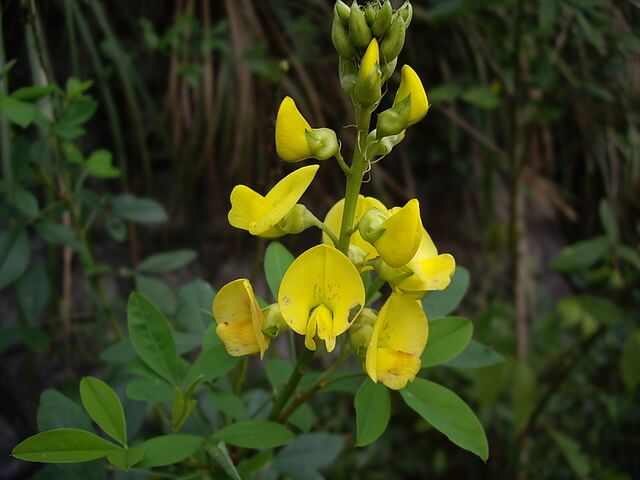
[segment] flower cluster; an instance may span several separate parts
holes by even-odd
[[[339,0],[335,3],[332,40],[340,56],[341,84],[354,103],[359,134],[351,165],[343,160],[340,143],[335,132],[327,128],[312,128],[291,97],[284,97],[277,114],[275,136],[277,155],[286,162],[297,162],[307,159],[326,160],[335,156],[347,178],[346,197],[338,201],[320,221],[299,201],[316,176],[319,165],[304,166],[287,175],[263,196],[245,185],[236,185],[231,194],[231,208],[228,218],[231,225],[263,238],[275,238],[287,234],[297,234],[312,226],[322,230],[322,242],[298,256],[284,274],[275,303],[261,309],[248,279],[235,280],[220,289],[212,305],[218,334],[230,355],[264,354],[273,338],[287,328],[303,336],[306,349],[314,351],[323,342],[327,352],[333,351],[340,336],[349,331],[349,342],[343,342],[343,348],[351,348],[361,359],[369,378],[392,389],[402,389],[417,375],[428,336],[428,323],[420,301],[427,292],[446,288],[455,269],[452,255],[439,253],[422,223],[419,200],[412,199],[402,206],[388,208],[379,199],[359,195],[363,174],[404,138],[405,130],[425,117],[429,107],[427,96],[419,76],[409,65],[400,69],[400,80],[392,105],[378,115],[375,129],[370,131],[369,122],[382,97],[383,86],[393,74],[411,16],[411,6],[407,3],[394,12],[389,1],[370,4],[363,8],[354,3],[350,8]],[[373,270],[381,282],[387,282],[392,292],[378,312],[368,307],[362,273]]]

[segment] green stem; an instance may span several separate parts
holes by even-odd
[[[290,398],[295,391],[315,352],[304,348],[287,383],[278,395],[270,412],[269,418],[273,420],[277,419]]]
[[[358,130],[358,137],[354,151],[352,164],[350,170],[347,174],[347,182],[346,186],[344,207],[339,239],[338,240],[337,248],[346,255],[348,254],[350,239],[349,231],[352,230],[356,209],[364,172],[367,166],[367,160],[364,154],[366,149],[372,110],[362,108],[356,105],[356,123]]]
[[[350,175],[351,169],[346,163],[342,155],[340,150],[339,149],[335,156],[336,160],[337,160],[339,165],[343,171],[346,175]]]

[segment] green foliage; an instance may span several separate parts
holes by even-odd
[[[60,428],[39,433],[19,443],[12,451],[12,455],[17,458],[28,461],[54,463],[81,462],[105,457],[111,451],[119,447],[90,432],[71,428]]]
[[[443,317],[429,322],[429,340],[426,348],[422,356],[422,367],[430,367],[440,364],[458,356],[467,346],[471,340],[473,332],[473,325],[469,320],[459,317]]]
[[[389,393],[387,389],[384,385],[373,383],[370,379],[366,379],[358,390],[354,399],[354,404],[356,413],[357,435],[357,446],[365,446],[374,442],[383,434],[387,427],[390,417],[391,410]]]
[[[215,432],[212,438],[215,440],[221,440],[230,445],[245,448],[261,449],[262,448],[271,448],[286,444],[294,438],[293,434],[287,429],[278,423],[258,420],[244,420],[227,426]]]
[[[274,298],[278,299],[278,290],[284,274],[294,259],[293,255],[279,242],[271,242],[265,251],[264,268],[265,274],[269,288]]]
[[[127,433],[126,424],[123,407],[117,394],[105,382],[93,377],[84,377],[80,383],[80,393],[83,405],[86,411],[99,427],[113,438],[126,447],[127,443]]]

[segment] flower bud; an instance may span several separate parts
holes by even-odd
[[[397,104],[379,114],[378,117],[376,127],[376,133],[377,139],[384,137],[398,134],[407,128],[409,121],[409,117],[411,110],[411,99],[408,95],[406,98]]]
[[[397,57],[392,60],[388,62],[383,64],[381,68],[382,72],[382,82],[386,82],[393,74],[396,68],[398,59]]]
[[[364,214],[359,223],[358,227],[361,237],[366,241],[372,244],[376,242],[380,236],[384,233],[383,223],[386,221],[386,217],[383,213],[376,209],[371,209]]]
[[[352,243],[349,247],[348,253],[348,257],[351,262],[356,265],[360,265],[366,261],[369,254],[366,250]]]
[[[366,356],[366,352],[370,342],[377,316],[376,312],[373,310],[365,307],[349,329],[349,339],[351,347],[361,360],[364,360]]]
[[[354,87],[356,83],[358,71],[357,65],[353,59],[349,60],[342,57],[339,60],[339,75],[340,83],[344,91],[350,96],[352,96]]]
[[[317,224],[317,220],[313,214],[302,204],[296,204],[282,220],[278,224],[278,229],[287,234],[298,234],[307,229]]]
[[[371,27],[375,19],[378,12],[378,5],[370,2],[364,8],[364,13],[367,24]]]
[[[316,128],[306,132],[306,137],[311,153],[311,157],[321,160],[325,160],[334,156],[339,152],[339,143],[336,134],[333,130],[326,128]]]
[[[378,37],[382,37],[390,27],[392,19],[393,11],[390,1],[386,0],[382,6],[378,11],[374,21],[371,26],[371,30],[374,36]]]
[[[397,14],[404,20],[405,30],[410,24],[412,19],[413,13],[413,8],[410,2],[407,1],[398,9]]]
[[[403,140],[405,136],[405,132],[404,130],[397,135],[385,136],[377,140],[377,130],[373,130],[369,135],[369,146],[367,149],[367,154],[374,156],[385,156],[389,154],[395,146]]]
[[[334,17],[338,17],[345,27],[348,27],[349,23],[350,11],[350,7],[341,0],[337,0],[334,6]]]
[[[378,103],[382,94],[381,89],[382,85],[381,76],[379,65],[379,49],[377,40],[374,37],[369,44],[360,64],[356,83],[354,87],[353,96],[355,101],[364,107],[370,107]]]
[[[349,20],[349,32],[353,45],[358,48],[364,48],[371,42],[372,36],[369,26],[367,24],[364,12],[361,10],[356,1],[351,4]]]
[[[332,25],[331,37],[333,45],[340,56],[349,59],[353,58],[355,55],[355,50],[352,44],[346,27],[342,23],[338,16],[334,16],[334,19]]]
[[[394,101],[394,107],[400,104],[408,98],[410,98],[410,109],[408,121],[409,126],[414,124],[421,120],[426,114],[429,108],[428,99],[420,78],[414,70],[409,65],[404,65],[401,70],[401,82],[396,94]]]
[[[274,303],[262,309],[262,313],[264,318],[264,322],[262,332],[270,338],[272,339],[277,337],[282,332],[287,330],[288,326],[282,317],[278,303]]]
[[[405,37],[405,25],[401,16],[396,13],[395,17],[390,26],[380,46],[381,55],[384,62],[390,62],[398,56],[404,45]]]

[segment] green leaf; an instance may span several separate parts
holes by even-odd
[[[429,292],[422,301],[425,312],[429,321],[444,317],[450,314],[457,309],[468,290],[470,282],[470,275],[468,270],[461,266],[457,266],[454,274],[448,287],[442,291]]]
[[[179,431],[182,426],[189,416],[196,405],[197,401],[190,398],[190,392],[184,392],[179,388],[175,386],[172,402],[172,431],[175,432]],[[193,381],[199,383],[200,379]],[[197,386],[197,384],[193,387]]]
[[[500,98],[491,88],[482,86],[474,87],[467,90],[462,94],[462,99],[468,103],[479,108],[488,110],[497,108],[500,104]]]
[[[443,84],[430,89],[428,98],[430,103],[434,105],[441,103],[449,103],[455,101],[459,97],[463,90],[460,85],[452,84]]]
[[[616,220],[615,215],[609,203],[606,199],[601,199],[599,206],[599,214],[601,223],[610,241],[615,244],[618,240],[618,228]]]
[[[285,383],[293,371],[293,364],[284,358],[273,358],[266,361],[265,368],[266,375],[274,391],[279,390]]]
[[[549,427],[547,431],[567,461],[567,462],[577,477],[581,479],[590,478],[590,467],[588,458],[581,449],[579,445],[576,441],[564,434],[554,429]]]
[[[144,295],[165,314],[170,316],[174,316],[177,306],[177,301],[174,293],[167,283],[159,279],[145,275],[139,274],[135,274],[135,287],[140,293]]]
[[[618,246],[617,251],[620,257],[628,263],[633,266],[640,272],[640,253],[636,250],[630,247],[626,246]]]
[[[130,337],[137,354],[151,369],[174,385],[178,384],[178,360],[175,343],[170,325],[161,312],[145,297],[135,292],[130,295],[128,303],[128,328]]]
[[[288,249],[278,242],[271,242],[268,246],[265,253],[264,266],[265,275],[271,292],[274,298],[277,299],[279,287],[283,277],[288,268],[295,259]]]
[[[213,404],[222,412],[232,418],[241,418],[245,413],[246,409],[243,401],[241,398],[230,392],[218,390],[214,390],[210,392],[211,403]]]
[[[19,187],[16,189],[14,197],[13,202],[18,211],[30,219],[36,218],[39,213],[39,207],[37,198],[29,191]]]
[[[93,85],[93,81],[91,80],[82,81],[74,77],[68,78],[65,86],[66,92],[67,97],[70,99],[81,96],[84,93]]]
[[[35,226],[36,231],[40,237],[47,242],[57,245],[64,245],[69,246],[76,250],[80,251],[82,248],[82,243],[77,238],[74,232],[70,228],[65,225],[45,220],[41,220],[36,223]]]
[[[133,380],[127,384],[126,391],[127,397],[134,400],[156,403],[171,401],[173,396],[174,388],[173,386],[157,378],[139,378]]]
[[[57,122],[53,126],[54,133],[65,140],[74,140],[84,135],[85,129],[81,126],[85,123],[93,116],[97,108],[97,103],[90,99],[84,98],[71,102]]]
[[[354,404],[356,413],[357,437],[356,446],[362,447],[370,444],[374,442],[383,434],[387,427],[390,417],[390,398],[388,390],[384,385],[375,383],[368,378],[363,382],[356,395],[354,400]]]
[[[140,447],[144,452],[144,458],[139,466],[145,468],[165,466],[177,463],[189,457],[202,446],[204,439],[198,436],[183,434],[172,434],[152,438],[144,442]]]
[[[112,161],[112,153],[104,149],[100,149],[93,152],[87,160],[85,167],[88,174],[97,178],[116,178],[120,177],[121,173],[119,169],[113,166]]]
[[[632,333],[628,338],[623,348],[620,360],[620,368],[623,380],[627,389],[631,391],[635,389],[640,383],[640,329]]]
[[[215,293],[211,286],[206,282],[200,279],[197,279],[181,287],[178,296],[178,302],[176,316],[176,320],[190,331],[202,335],[209,326],[216,326],[211,324],[211,316],[204,312],[210,312],[212,308],[212,303]]]
[[[457,356],[465,349],[471,340],[473,332],[473,324],[467,319],[460,317],[445,317],[429,322],[429,334],[427,344],[422,356],[422,367],[428,367],[440,364]]]
[[[144,457],[144,450],[141,448],[132,447],[130,448],[120,448],[109,452],[107,457],[110,463],[123,470],[128,471],[133,466],[142,461]]]
[[[479,456],[482,460],[487,461],[489,454],[489,447],[483,427],[473,412],[458,395],[444,387],[435,383],[418,377],[404,389],[400,391],[402,397],[406,404],[455,444]]]
[[[229,355],[221,343],[201,352],[201,353],[194,363],[189,369],[185,377],[184,383],[189,384],[202,374],[204,382],[209,382],[217,379],[225,375],[233,369],[240,359]]]
[[[99,459],[82,463],[74,463],[52,464],[47,465],[31,478],[31,480],[107,480],[105,464],[107,463],[103,460]]]
[[[41,262],[34,263],[29,266],[27,270],[19,279],[16,285],[16,292],[18,304],[22,312],[29,323],[33,325],[46,307],[51,296],[51,288],[49,278],[45,268]]]
[[[36,101],[46,96],[55,91],[55,87],[53,85],[41,86],[30,86],[22,87],[12,92],[11,95],[14,99],[22,101]]]
[[[514,422],[516,431],[519,432],[526,426],[529,418],[533,412],[537,401],[537,380],[534,372],[528,364],[522,361],[519,361],[514,364],[513,373],[512,395]]]
[[[47,389],[41,393],[37,414],[37,424],[40,431],[52,430],[62,428],[73,428],[87,431],[92,430],[91,421],[81,406],[58,391],[53,389]]]
[[[151,255],[144,260],[138,265],[137,270],[141,272],[150,273],[168,272],[182,267],[194,260],[198,254],[192,250],[182,249],[184,250],[179,250]]]
[[[278,423],[269,421],[259,420],[247,420],[234,423],[224,427],[215,432],[212,438],[216,440],[222,440],[231,445],[243,448],[253,448],[257,449],[266,448],[271,448],[283,445],[293,440],[294,436],[288,429]]]
[[[152,199],[136,197],[130,194],[115,195],[111,197],[111,205],[113,214],[125,220],[138,223],[149,224],[164,223],[168,218],[164,209],[159,203]]]
[[[12,454],[16,458],[27,461],[36,462],[55,463],[78,462],[92,460],[106,456],[111,451],[119,447],[90,432],[69,428],[62,428],[39,433],[22,441],[13,449]]]
[[[47,350],[50,344],[51,340],[48,334],[41,329],[36,327],[32,327],[27,325],[24,325],[19,328],[22,341],[33,351],[37,353],[41,353]]]
[[[9,231],[0,232],[0,290],[13,283],[24,273],[28,266],[30,261],[30,243],[25,229],[21,228],[17,228]]]
[[[295,440],[278,452],[273,462],[273,466],[280,472],[296,480],[308,480],[314,478],[322,478],[316,471],[326,467],[333,463],[344,447],[344,440],[342,436],[333,434],[323,433],[312,433],[299,435]]]
[[[229,454],[224,442],[218,442],[217,444],[212,446],[208,451],[214,459],[222,468],[227,475],[233,480],[242,480]]]
[[[105,225],[108,233],[112,239],[118,242],[122,242],[126,239],[127,235],[127,228],[125,223],[121,219],[109,214],[105,220]]]
[[[611,249],[611,245],[609,239],[604,236],[599,236],[592,239],[582,241],[566,247],[551,261],[550,266],[555,270],[561,272],[569,272],[587,268],[594,264],[605,257]]]
[[[23,128],[28,127],[33,121],[36,115],[36,109],[33,104],[21,101],[17,99],[6,95],[0,94],[0,114],[6,115],[7,119]]]
[[[80,383],[80,393],[83,405],[86,411],[101,429],[124,446],[127,444],[127,436],[126,425],[123,407],[119,398],[115,391],[108,385],[100,379],[93,377],[84,377]]]
[[[314,414],[311,408],[308,403],[303,403],[294,411],[288,419],[288,423],[295,426],[303,432],[308,433],[313,425],[314,421]]]
[[[567,327],[580,326],[585,334],[589,334],[596,330],[599,325],[617,325],[625,323],[628,318],[624,311],[619,308],[614,302],[605,298],[587,295],[580,295],[566,298],[559,302],[556,308],[562,319],[562,326]]]
[[[491,347],[483,344],[480,342],[475,340],[471,340],[463,352],[450,360],[447,361],[443,364],[451,367],[473,369],[485,367],[498,364],[504,361],[504,358]]]

